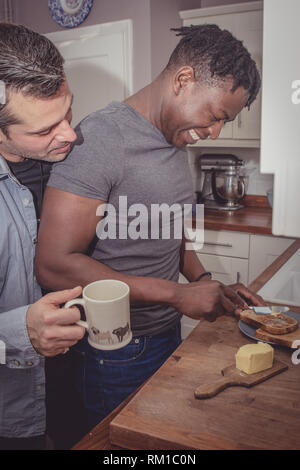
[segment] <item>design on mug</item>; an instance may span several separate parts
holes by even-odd
[[[112,333],[117,336],[119,342],[122,342],[123,339],[128,332],[129,334],[129,324],[128,321],[125,327],[120,327],[118,328],[113,330]]]
[[[90,334],[93,340],[99,344],[103,344],[105,342],[108,344],[113,344],[114,342],[110,332],[108,331],[103,331],[103,332],[99,330],[95,327],[91,327],[90,330]]]

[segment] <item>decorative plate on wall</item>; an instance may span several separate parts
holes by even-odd
[[[48,5],[51,15],[56,22],[62,26],[68,28],[72,28],[77,26],[85,20],[89,13],[93,4],[93,0],[48,0]]]

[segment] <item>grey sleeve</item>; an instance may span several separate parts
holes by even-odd
[[[63,162],[58,163],[54,166],[49,180],[48,185],[59,189],[79,195],[102,200],[107,201],[112,187],[122,179],[124,162],[123,155],[123,139],[118,126],[112,120],[99,116],[95,113],[86,118],[76,129],[77,139],[70,153]]]

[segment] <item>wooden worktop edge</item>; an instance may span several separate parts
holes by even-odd
[[[296,252],[300,247],[300,239],[297,239],[277,258],[275,259],[273,263],[254,280],[248,287],[248,288],[254,292],[258,292],[277,272]],[[297,313],[300,313],[300,307],[296,306],[291,306],[291,310]]]
[[[228,231],[241,232],[256,235],[272,235],[272,231],[271,228],[262,226],[237,223],[235,224],[228,224],[225,220],[224,222],[218,221],[210,221],[204,220],[204,230],[223,230]]]
[[[243,199],[243,203],[246,207],[263,208],[272,211],[269,204],[267,196],[257,195],[246,195]]]

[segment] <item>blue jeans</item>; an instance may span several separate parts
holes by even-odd
[[[161,334],[150,336],[135,336],[128,345],[118,350],[106,351],[99,350],[90,346],[86,339],[81,348],[85,357],[83,369],[80,375],[81,388],[85,407],[88,415],[88,431],[96,425],[125,399],[129,395],[135,390],[159,368],[179,345],[181,342],[181,328],[179,322],[176,326]]]

